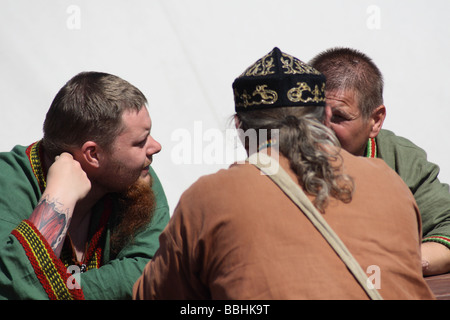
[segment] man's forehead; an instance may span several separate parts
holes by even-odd
[[[151,119],[146,108],[144,107],[138,111],[134,109],[129,109],[124,111],[122,115],[122,133],[125,131],[140,129],[141,130],[147,130],[147,131],[151,129]]]
[[[342,103],[348,105],[357,105],[357,97],[356,92],[355,90],[347,89],[337,89],[335,90],[327,90],[325,94],[327,102],[329,102],[333,101]]]
[[[144,105],[142,108],[138,110],[136,109],[127,109],[122,112],[122,121],[129,121],[130,119],[134,121],[134,119],[146,119],[146,121],[149,117],[149,114],[147,109]]]

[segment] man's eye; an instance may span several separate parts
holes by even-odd
[[[333,114],[331,118],[331,122],[336,123],[345,122],[343,121],[348,121],[348,120],[345,116],[337,114]]]
[[[142,142],[140,142],[135,145],[142,148],[143,147],[144,147],[147,141],[147,137],[146,139],[141,141]]]

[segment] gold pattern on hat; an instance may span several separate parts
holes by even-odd
[[[282,69],[286,69],[285,74],[315,74],[320,75],[320,74],[317,70],[297,59],[291,56],[281,52],[282,56],[280,59],[282,64]]]
[[[274,62],[274,60],[272,56],[273,51],[272,51],[260,59],[251,66],[244,71],[240,77],[245,76],[264,76],[269,74],[273,74],[276,72],[272,70],[271,69],[275,67]]]
[[[267,85],[258,85],[252,95],[248,94],[246,90],[244,90],[243,94],[240,96],[236,89],[234,91],[235,98],[239,98],[242,102],[237,103],[236,106],[248,108],[246,107],[259,104],[264,104],[268,105],[273,104],[278,100],[278,95],[274,90],[267,89]],[[255,96],[260,95],[261,99],[256,101],[252,101]]]
[[[317,103],[318,102],[325,101],[325,84],[323,84],[321,89],[318,88],[318,85],[316,85],[313,91],[306,82],[297,82],[297,87],[292,88],[287,92],[287,96],[290,101],[295,102],[305,102],[303,103],[313,102]],[[309,97],[303,98],[303,92],[309,92],[314,98]]]

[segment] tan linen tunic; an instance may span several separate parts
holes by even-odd
[[[337,255],[306,217],[284,193],[266,176],[251,164],[237,164],[213,174],[201,178],[184,192],[169,224],[160,237],[160,249],[148,265],[134,287],[134,299],[359,299],[368,299],[366,294]],[[384,299],[430,299],[434,298],[422,275],[420,249],[420,217],[415,201],[410,191],[397,174],[381,160],[355,157],[342,150],[345,171],[355,179],[355,189],[353,200],[346,204],[332,198],[324,214],[325,218],[354,256]],[[291,176],[296,177],[289,168],[287,159],[282,157],[279,162]]]

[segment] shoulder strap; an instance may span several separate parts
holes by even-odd
[[[280,165],[274,166],[275,165],[265,166],[265,164],[276,162],[275,159],[263,153],[253,153],[248,159],[249,163],[253,164],[258,168],[279,186],[283,191],[301,210],[308,218],[323,236],[345,264],[365,291],[369,297],[374,300],[382,300],[381,294],[374,288],[368,288],[371,284],[368,280],[367,276],[341,240],[328,224],[299,186],[295,183],[287,173]]]

